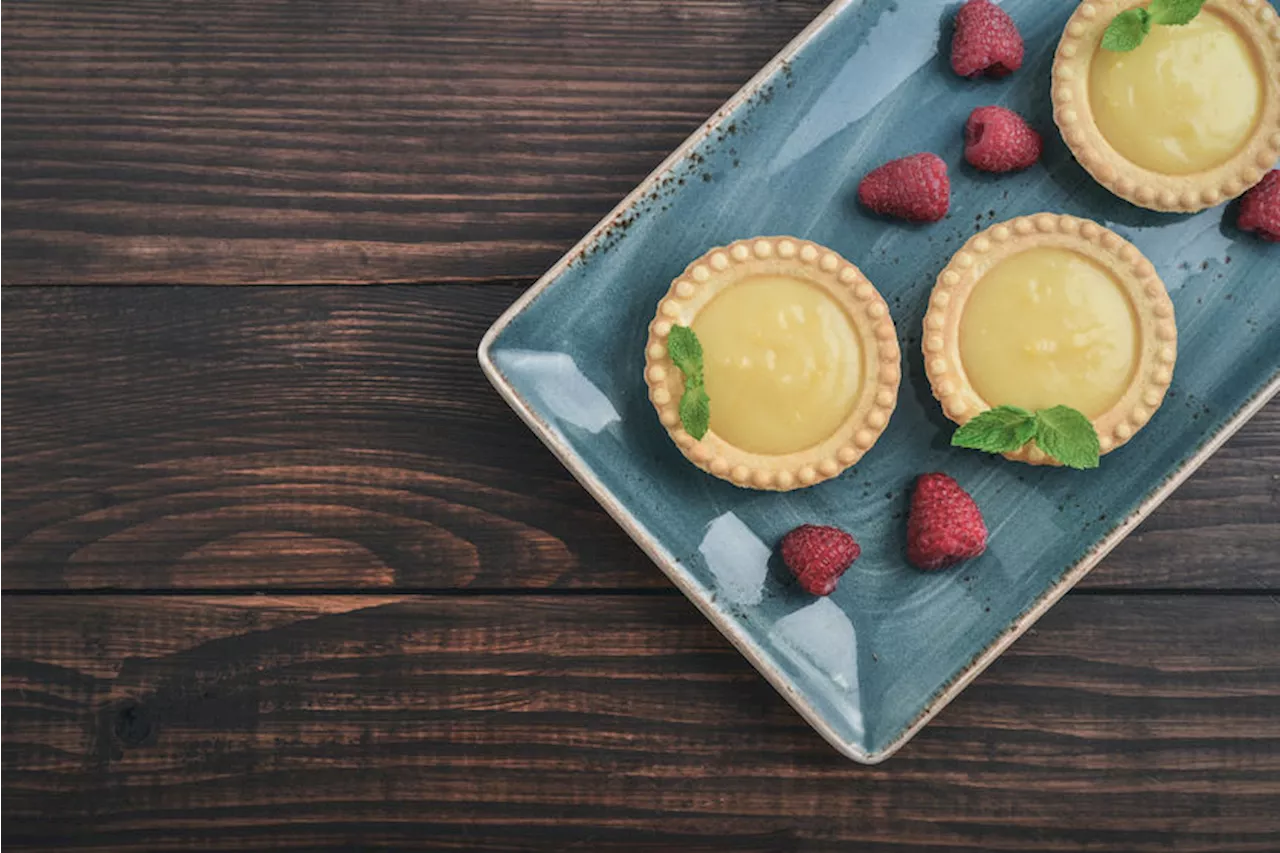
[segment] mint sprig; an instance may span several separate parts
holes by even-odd
[[[1102,48],[1115,52],[1128,52],[1138,47],[1149,33],[1153,24],[1165,26],[1179,26],[1187,24],[1199,14],[1205,0],[1153,0],[1148,6],[1129,9],[1116,15],[1109,24],[1102,39]]]
[[[1064,406],[1057,406],[1046,410],[1038,411],[1035,416],[1036,426],[1035,439],[1038,446],[1045,452],[1064,465],[1078,469],[1089,469],[1099,467],[1100,446],[1098,436],[1090,420],[1077,410]]]
[[[710,401],[705,389],[703,375],[703,352],[699,340],[691,328],[676,325],[671,328],[667,343],[668,353],[672,361],[684,375],[684,391],[679,403],[679,415],[685,430],[697,440],[701,440],[709,429]]]
[[[1205,0],[1154,0],[1147,9],[1154,24],[1162,25],[1172,25],[1179,26],[1187,24],[1199,14]]]
[[[1040,449],[1065,466],[1077,469],[1091,469],[1099,466],[1100,446],[1098,436],[1090,420],[1077,410],[1066,406],[1058,406],[1034,412],[1015,406],[998,406],[976,416],[956,430],[951,439],[951,445],[993,453],[1015,452],[1034,439]]]
[[[1139,7],[1120,13],[1114,17],[1103,34],[1102,47],[1107,50],[1115,52],[1128,52],[1139,46],[1149,32],[1152,24],[1150,13],[1144,8]]]

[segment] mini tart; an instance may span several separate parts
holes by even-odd
[[[947,417],[961,426],[979,413],[1005,402],[1034,410],[1074,402],[1060,397],[1052,382],[1070,382],[1092,405],[1075,405],[1091,418],[1104,454],[1124,444],[1149,421],[1162,402],[1174,372],[1177,333],[1172,302],[1152,263],[1132,244],[1098,223],[1066,215],[1042,213],[997,224],[969,239],[938,276],[923,323],[922,346],[928,380]],[[1062,365],[1096,367],[1099,352],[1123,359],[1107,384],[1064,370]],[[1022,382],[1032,396],[1048,394],[1049,399],[986,399],[977,386],[1009,396],[1010,382]],[[1038,465],[1058,464],[1032,443],[1005,457]],[[1053,265],[1066,263],[1080,277],[1060,281],[1054,296]],[[1046,265],[1044,283],[1028,282],[1036,274],[1017,264]],[[970,349],[961,332],[972,334],[980,343]],[[984,278],[989,289],[974,298]],[[1112,342],[1117,326],[1124,343]],[[1001,341],[1001,330],[1008,328],[1009,337]],[[994,272],[1012,258],[1015,264]],[[1025,302],[1014,301],[1020,293],[1029,299]],[[997,344],[985,351],[989,339]]]
[[[1055,56],[1052,75],[1052,99],[1056,124],[1077,160],[1105,188],[1136,205],[1161,212],[1195,212],[1238,196],[1260,181],[1280,157],[1280,20],[1268,0],[1207,0],[1198,18],[1183,27],[1155,25],[1135,54],[1147,49],[1166,53],[1124,60],[1129,54],[1114,54],[1100,48],[1104,31],[1117,13],[1147,4],[1148,0],[1085,0],[1069,18]],[[1193,91],[1177,73],[1186,66],[1175,39],[1197,37],[1210,30],[1217,41],[1213,61],[1226,64],[1235,80],[1246,65],[1253,77],[1238,85],[1212,87],[1190,95],[1203,100],[1194,107],[1213,117],[1187,123],[1192,139],[1177,138],[1172,148],[1180,150],[1185,140],[1193,147],[1203,144],[1193,136],[1230,131],[1229,137],[1210,142],[1228,149],[1225,153],[1172,154],[1170,147],[1144,146],[1145,138],[1122,130],[1144,120],[1140,108],[1132,118],[1113,118],[1127,113],[1101,96],[1094,86],[1119,86],[1118,80],[1160,86],[1149,72],[1160,55],[1160,73],[1173,75],[1179,86],[1164,86],[1164,90]],[[1103,125],[1110,127],[1115,140],[1108,140]],[[1246,104],[1256,90],[1257,107]],[[1128,70],[1116,70],[1120,62],[1128,62]],[[1178,156],[1184,159],[1179,167],[1170,164]],[[1117,98],[1115,105],[1129,103],[1127,98]]]
[[[652,403],[675,444],[693,464],[711,474],[742,487],[787,492],[835,477],[860,459],[883,432],[895,407],[901,374],[899,346],[887,303],[856,266],[822,245],[790,237],[759,237],[716,247],[691,263],[669,288],[648,328],[644,374]],[[835,361],[842,375],[857,373],[841,386],[843,404],[836,410],[826,406],[822,415],[836,420],[832,425],[819,418],[801,424],[805,432],[822,431],[804,446],[777,452],[747,449],[717,432],[717,396],[711,371],[717,340],[725,341],[721,356],[751,336],[732,330],[734,305],[747,312],[769,310],[770,293],[752,290],[776,281],[779,289],[795,285],[814,309],[809,314],[824,313],[824,329],[847,342],[848,359]],[[665,343],[673,325],[691,326],[701,339],[711,410],[711,429],[697,441],[682,426],[677,406],[684,389],[684,375],[670,360]],[[774,415],[757,405],[752,384],[736,384],[733,412],[747,412],[767,422]],[[731,432],[756,428],[750,417],[722,423]],[[768,324],[771,315],[752,317],[752,332]],[[810,326],[795,339],[809,343],[815,338]],[[724,293],[730,296],[714,312],[705,310]],[[728,395],[722,395],[722,416],[732,408]],[[712,328],[700,330],[699,315]]]

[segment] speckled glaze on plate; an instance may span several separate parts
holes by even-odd
[[[501,317],[480,344],[480,361],[492,382],[528,424],[679,587],[816,729],[847,757],[873,764],[893,753],[1083,575],[1280,388],[1280,249],[1235,230],[1235,205],[1186,216],[1133,208],[1098,185],[1077,165],[1053,128],[1048,90],[1054,46],[1075,3],[1064,0],[1005,0],[1028,45],[1025,67],[1005,81],[962,81],[947,65],[953,0],[841,0],[826,11]],[[1154,262],[1174,301],[1179,324],[1179,363],[1167,400],[1142,433],[1089,473],[1026,466],[948,447],[952,426],[931,396],[917,337],[934,277],[964,240],[992,222],[1046,210],[1095,219],[1132,241]],[[814,487],[784,494],[744,490],[703,473],[682,457],[653,413],[642,374],[647,323],[674,277],[709,246],[781,232],[827,245],[859,266],[888,300],[906,359],[899,401],[886,433],[854,469]],[[976,497],[993,532],[987,554],[953,571],[929,574],[910,569],[903,556],[907,492],[917,473],[949,471]],[[953,187],[952,213],[939,224],[921,227],[883,221],[860,210],[854,198],[860,175],[885,160],[920,150],[933,150],[949,163]],[[963,163],[961,129],[973,107],[995,103],[1020,111],[1046,136],[1044,160],[1028,171],[1003,177],[979,174]],[[831,597],[815,600],[790,582],[771,551],[783,533],[802,522],[835,523],[856,534],[864,553]]]

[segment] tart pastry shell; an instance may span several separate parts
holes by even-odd
[[[971,238],[954,256],[938,276],[923,323],[922,346],[926,371],[934,394],[949,419],[960,425],[993,406],[979,395],[966,374],[960,351],[960,323],[968,298],[982,277],[1000,262],[1029,249],[1047,247],[1072,250],[1092,260],[1110,272],[1131,303],[1137,332],[1137,357],[1129,385],[1112,407],[1092,420],[1104,454],[1126,443],[1149,421],[1162,402],[1172,380],[1177,351],[1177,332],[1173,304],[1154,266],[1135,246],[1105,227],[1091,221],[1067,215],[1042,213],[997,224]],[[1007,458],[1033,464],[1058,465],[1032,442],[1017,451],[1005,454]]]
[[[1114,194],[1144,208],[1166,212],[1194,212],[1234,199],[1258,183],[1280,158],[1280,16],[1267,0],[1208,0],[1203,7],[1227,19],[1253,47],[1263,93],[1261,108],[1253,134],[1230,159],[1214,168],[1182,175],[1163,174],[1140,166],[1120,155],[1104,136],[1094,120],[1089,95],[1090,67],[1109,22],[1120,12],[1147,4],[1148,0],[1086,0],[1078,6],[1065,27],[1054,57],[1051,89],[1055,123],[1076,159],[1095,180]]]
[[[786,491],[809,486],[834,477],[858,462],[884,431],[895,408],[901,376],[901,354],[895,327],[885,300],[859,268],[828,248],[802,239],[784,236],[752,238],[713,248],[688,265],[661,300],[647,334],[644,375],[650,399],[674,443],[694,465],[715,476],[745,488]],[[845,311],[861,346],[863,362],[862,384],[849,415],[825,441],[789,454],[771,455],[748,452],[710,430],[698,441],[682,427],[677,406],[684,389],[684,377],[667,354],[666,341],[673,325],[691,326],[699,311],[724,289],[757,275],[780,275],[805,281],[821,288]]]

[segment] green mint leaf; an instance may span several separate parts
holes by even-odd
[[[1140,45],[1151,28],[1151,16],[1144,8],[1134,8],[1116,15],[1107,27],[1102,40],[1102,47],[1107,50],[1117,52],[1131,51]]]
[[[1013,406],[999,406],[979,414],[957,429],[951,439],[951,445],[993,453],[1013,452],[1023,446],[1036,434],[1036,417],[1028,410]]]
[[[1205,0],[1153,0],[1148,9],[1150,18],[1153,23],[1161,25],[1174,25],[1178,26],[1187,24],[1199,14]]]
[[[710,411],[709,399],[703,384],[703,351],[696,334],[689,327],[674,325],[668,335],[667,350],[672,361],[684,375],[684,391],[679,403],[679,414],[685,430],[697,440],[702,440],[709,428]]]
[[[692,381],[693,384],[702,385],[703,353],[699,340],[691,328],[679,325],[671,327],[667,342],[668,353],[672,361],[684,374],[687,382]]]
[[[679,404],[679,412],[682,424],[687,432],[697,440],[702,440],[709,428],[710,413],[709,398],[700,382],[699,384],[688,384]]]
[[[1100,451],[1099,439],[1090,420],[1077,410],[1064,406],[1058,406],[1035,413],[1036,424],[1035,438],[1039,448],[1064,465],[1078,469],[1090,469],[1098,467]]]

